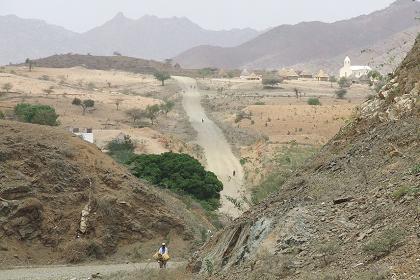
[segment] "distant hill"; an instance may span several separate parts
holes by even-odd
[[[259,33],[252,29],[235,29],[227,31],[214,31],[206,30],[197,25],[186,18],[160,18],[153,16],[145,16],[137,20],[128,19],[121,12],[118,15],[103,25],[93,29],[81,35],[78,39],[79,41],[77,45],[82,53],[92,52],[98,55],[110,55],[114,51],[118,51],[125,55],[144,58],[161,60],[173,57],[184,51],[196,46],[204,44],[209,44],[226,47],[236,46],[249,40],[257,36]]]
[[[349,51],[360,50],[384,41],[398,33],[410,28],[416,27],[420,30],[419,24],[416,20],[416,11],[420,11],[420,2],[411,0],[398,0],[385,9],[366,15],[333,23],[313,22],[305,22],[294,25],[281,25],[237,47],[203,46],[195,47],[181,54],[174,59],[185,68],[198,68],[207,67],[232,68],[276,68],[294,65],[311,61],[330,59],[343,54]]]
[[[12,15],[0,16],[0,36],[1,40],[0,49],[0,66],[10,62],[14,63],[24,61],[27,57],[34,58],[43,57],[58,53],[68,52],[68,48],[67,44],[77,36],[77,33],[72,32],[60,27],[54,25],[48,24],[43,21],[30,19],[22,19]]]
[[[101,26],[81,34],[69,31],[63,28],[39,20],[23,19],[13,15],[0,16],[0,37],[3,41],[0,45],[0,66],[9,63],[20,63],[28,57],[33,59],[69,52],[98,55],[112,55],[115,50],[123,55],[149,59],[161,60],[173,57],[193,47],[204,44],[209,44],[218,46],[229,47],[238,45],[256,37],[261,33],[252,29],[236,29],[225,31],[212,31],[204,29],[185,18],[160,18],[153,16],[145,16],[137,20],[130,19],[119,13],[112,19]]]
[[[65,54],[61,55],[55,55],[35,60],[34,59],[35,67],[60,68],[69,68],[79,66],[89,69],[106,70],[118,70],[137,73],[152,74],[158,71],[165,71],[174,74],[179,74],[183,73],[183,69],[177,69],[171,65],[151,60],[147,60],[123,56],[98,56],[74,54]]]

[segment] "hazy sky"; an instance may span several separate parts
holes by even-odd
[[[258,29],[262,29],[286,23],[292,24],[304,21],[317,20],[329,22],[356,16],[384,8],[395,0],[0,0],[0,15],[13,14],[26,18],[36,18],[45,20],[50,23],[60,25],[68,29],[79,32],[86,31],[105,22],[113,17],[116,13],[122,11],[128,18],[138,18],[146,14],[162,17],[185,16],[205,28],[214,30],[236,28],[250,27]]]

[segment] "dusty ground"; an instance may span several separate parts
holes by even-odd
[[[271,169],[270,164],[273,154],[283,145],[291,142],[318,147],[323,145],[336,134],[343,125],[350,119],[355,108],[371,94],[371,90],[365,85],[352,84],[344,100],[335,99],[334,91],[338,89],[337,84],[309,80],[285,81],[280,88],[272,89],[263,89],[260,81],[245,81],[237,79],[200,79],[198,83],[204,98],[203,104],[210,117],[222,128],[228,140],[232,145],[236,155],[241,158],[244,166],[248,187],[258,184]],[[307,99],[317,97],[321,101],[321,106],[312,106],[307,104]],[[236,116],[241,112],[251,115],[238,121]],[[300,92],[300,97],[296,99],[295,88]]]
[[[219,179],[223,182],[223,190],[221,193],[221,199],[222,205],[219,211],[232,217],[238,217],[241,212],[228,198],[239,199],[245,195],[243,185],[243,170],[238,158],[235,157],[221,129],[212,121],[208,118],[201,104],[201,96],[197,89],[197,85],[195,79],[184,77],[176,77],[185,92],[183,98],[183,105],[193,127],[197,132],[197,137],[196,142],[203,148],[206,161],[206,168],[216,174]]]
[[[2,270],[1,273],[0,279],[15,280],[66,280],[70,279],[77,280],[85,280],[92,279],[92,276],[96,276],[96,278],[103,278],[107,276],[112,277],[119,274],[119,278],[111,278],[114,279],[124,279],[126,274],[135,274],[139,276],[146,273],[152,273],[148,270],[154,269],[159,270],[158,265],[154,262],[150,261],[146,263],[109,264],[74,266],[52,266],[29,268],[18,268],[7,270]],[[171,271],[180,266],[184,265],[184,263],[176,262],[169,262],[168,265],[167,270]]]
[[[87,128],[94,128],[95,142],[102,148],[117,135],[121,132],[128,134],[139,143],[138,152],[145,153],[160,153],[171,150],[187,152],[201,160],[199,148],[184,143],[193,137],[194,133],[186,118],[180,102],[179,88],[175,81],[169,80],[164,88],[152,76],[118,71],[112,71],[90,70],[79,67],[59,69],[43,68],[35,68],[30,73],[26,67],[7,67],[0,75],[0,84],[10,83],[14,86],[11,92],[0,97],[0,110],[7,112],[12,110],[15,105],[20,102],[39,103],[50,105],[54,107],[59,115],[60,126],[64,128],[72,127]],[[154,127],[147,123],[142,124],[147,128],[136,127],[126,114],[127,110],[135,108],[143,109],[148,105],[159,104],[165,99],[170,99],[176,101],[175,109],[166,116],[161,115]],[[80,107],[70,104],[75,97],[82,99],[93,99],[95,103],[95,108],[83,115]],[[52,87],[53,92],[47,94],[43,91]],[[120,103],[117,111],[116,102]]]

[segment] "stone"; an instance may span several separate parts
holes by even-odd
[[[353,197],[344,197],[342,198],[338,198],[333,200],[333,204],[336,204],[334,205],[345,203],[353,200]]]

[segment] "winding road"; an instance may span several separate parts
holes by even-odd
[[[244,174],[243,169],[239,161],[234,155],[231,148],[222,131],[214,122],[207,117],[201,103],[201,95],[198,89],[196,80],[188,77],[174,77],[178,82],[184,91],[183,98],[183,106],[189,118],[191,124],[197,132],[197,136],[196,143],[203,148],[207,163],[207,170],[214,172],[223,183],[224,187],[221,200],[222,204],[220,211],[232,217],[240,216],[241,212],[227,197],[233,198],[240,202],[244,193],[243,178]],[[235,176],[232,175],[235,170]]]

